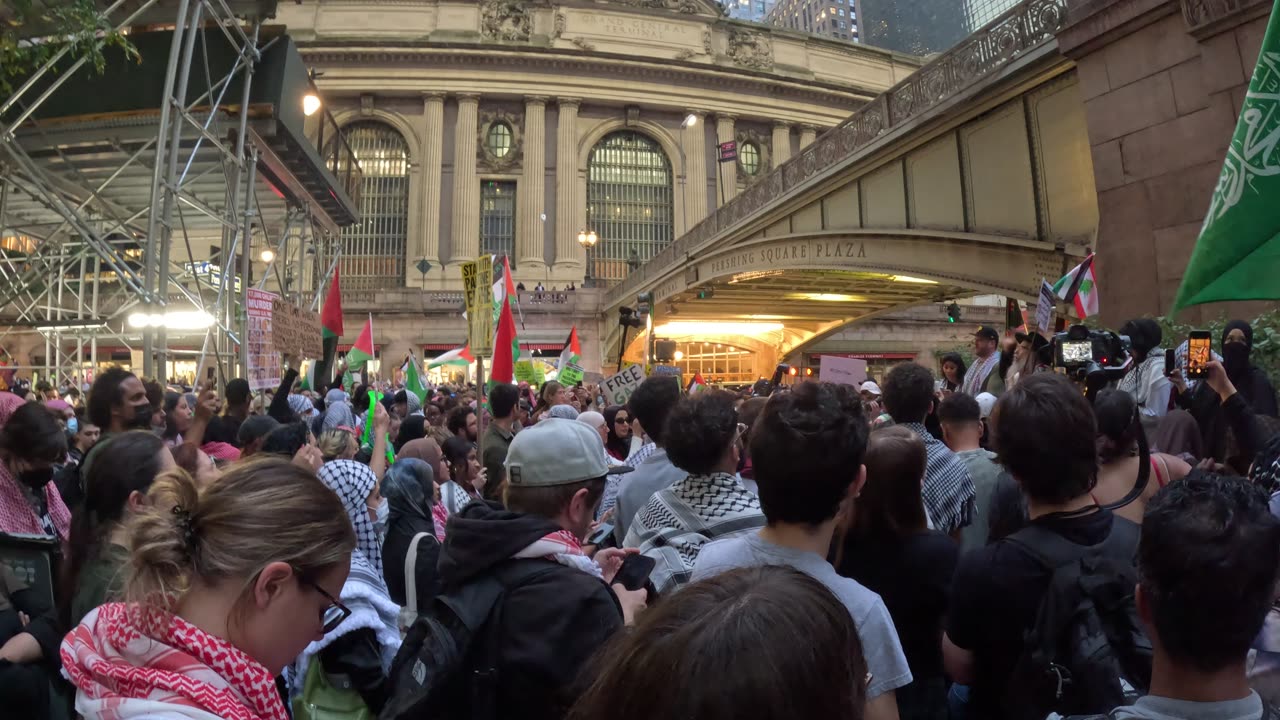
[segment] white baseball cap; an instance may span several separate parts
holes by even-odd
[[[505,463],[509,484],[518,487],[542,487],[571,484],[606,476],[610,470],[604,458],[604,449],[598,431],[583,423],[572,420],[548,417],[516,434],[510,445]]]
[[[873,381],[868,380],[860,386],[860,392],[869,393],[878,396],[882,394],[880,387]]]
[[[976,396],[976,400],[980,409],[980,417],[984,419],[989,417],[997,401],[997,397],[987,391]]]

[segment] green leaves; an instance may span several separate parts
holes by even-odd
[[[15,85],[33,73],[67,45],[71,46],[70,57],[72,62],[86,56],[98,75],[105,70],[107,62],[106,49],[115,47],[128,60],[136,62],[140,60],[139,52],[124,33],[114,31],[99,13],[93,0],[72,0],[41,9],[37,8],[32,0],[10,0],[0,19],[0,94],[12,93]]]

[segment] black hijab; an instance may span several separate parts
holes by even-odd
[[[608,435],[605,442],[606,448],[610,454],[617,459],[624,460],[628,457],[630,450],[630,438],[620,438],[616,433],[616,426],[615,421],[618,413],[624,410],[626,406],[618,405],[608,406],[604,411],[603,415],[607,425]]]
[[[380,487],[381,495],[389,502],[389,515],[387,531],[382,550],[384,573],[390,597],[400,605],[406,602],[404,562],[414,537],[420,533],[429,533],[419,544],[419,560],[415,569],[418,577],[427,579],[426,585],[435,585],[434,561],[427,564],[431,567],[424,567],[423,556],[428,549],[438,552],[432,513],[434,493],[434,471],[428,463],[416,458],[400,458],[387,470]],[[419,608],[432,597],[423,595],[424,583],[419,582]]]

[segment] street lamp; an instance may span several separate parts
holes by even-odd
[[[698,122],[698,118],[696,114],[690,113],[685,118],[682,123],[682,128],[688,128],[696,126]]]
[[[303,107],[304,115],[309,117],[315,114],[320,108],[322,103],[318,95],[313,92],[308,92],[303,98]]]
[[[272,262],[275,258],[275,253],[272,249],[268,248],[264,248],[260,253],[260,257],[261,261],[268,264]]]
[[[577,240],[580,245],[585,248],[592,248],[598,243],[598,237],[595,231],[583,229],[578,233]]]

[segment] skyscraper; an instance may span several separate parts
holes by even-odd
[[[950,48],[970,31],[965,12],[965,0],[856,0],[861,40],[865,44],[919,56],[942,52]],[[998,4],[1009,0],[968,0],[972,2]]]
[[[968,28],[971,33],[983,27],[1003,13],[1018,4],[1021,0],[965,0],[965,9]]]
[[[764,22],[766,15],[777,0],[721,0],[721,3],[729,17],[737,19],[755,22]]]
[[[835,39],[856,41],[860,39],[860,33],[856,0],[776,0],[765,18],[765,22],[781,27],[816,34]]]

